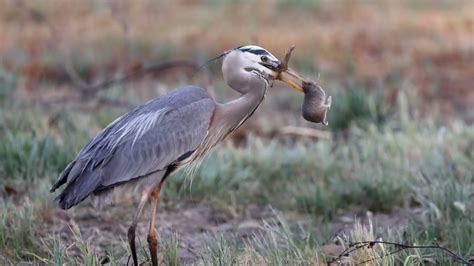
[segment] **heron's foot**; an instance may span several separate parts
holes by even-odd
[[[131,255],[133,259],[134,265],[137,266],[139,265],[136,251],[135,240],[135,232],[136,226],[133,225],[129,227],[128,232],[128,239],[131,252]],[[128,266],[128,261],[127,264]]]
[[[153,234],[149,234],[147,240],[148,241],[150,254],[153,266],[157,266],[158,264],[157,250],[158,242],[156,238],[155,237],[154,232]]]

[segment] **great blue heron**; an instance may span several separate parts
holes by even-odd
[[[153,265],[157,265],[157,241],[155,237],[155,223],[158,199],[163,182],[170,174],[199,160],[214,146],[246,121],[258,107],[264,98],[270,81],[278,78],[302,92],[302,87],[293,81],[280,75],[279,68],[282,62],[266,50],[253,44],[229,50],[223,54],[222,72],[225,82],[234,90],[242,94],[239,98],[224,104],[217,103],[201,87],[189,86],[178,88],[165,95],[152,100],[119,117],[104,129],[84,147],[80,151],[74,160],[68,164],[52,187],[51,192],[66,183],[65,188],[56,199],[62,209],[68,209],[82,201],[89,196],[99,202],[116,187],[127,183],[138,187],[143,192],[136,213],[128,232],[128,238],[134,264],[138,265],[135,243],[135,230],[145,204],[150,199],[152,212],[148,236],[149,248]],[[291,70],[285,69],[287,73],[301,80],[304,80]]]

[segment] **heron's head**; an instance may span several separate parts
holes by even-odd
[[[235,73],[253,73],[268,80],[276,78],[277,74],[276,70],[281,62],[273,55],[262,47],[251,45],[244,46],[241,46],[226,52],[223,62],[222,68],[223,70],[224,78],[227,79]]]
[[[261,47],[253,45],[247,45],[238,47],[226,52],[223,61],[222,68],[224,79],[229,85],[237,83],[239,85],[233,86],[236,89],[236,87],[242,88],[239,83],[246,82],[245,77],[259,77],[268,80],[278,79],[301,91],[302,91],[302,87],[288,79],[283,78],[278,71],[283,62],[277,58],[267,50]],[[286,70],[290,75],[291,70]],[[253,75],[245,75],[247,74],[255,74]]]

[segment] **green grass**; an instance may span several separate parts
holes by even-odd
[[[196,200],[217,199],[221,202],[243,204],[255,203],[270,204],[281,209],[295,209],[307,213],[313,213],[331,218],[336,210],[358,206],[364,206],[375,212],[387,212],[398,206],[415,201],[418,194],[417,189],[420,185],[419,171],[423,169],[442,168],[445,172],[429,173],[430,182],[447,179],[460,180],[460,184],[468,183],[472,178],[470,163],[471,158],[463,155],[473,137],[472,127],[465,127],[459,132],[445,132],[440,144],[440,134],[434,126],[425,125],[429,128],[412,132],[403,132],[385,127],[382,133],[374,127],[367,131],[354,129],[349,139],[337,141],[301,142],[289,145],[280,142],[257,139],[249,139],[248,147],[218,149],[207,158],[189,186],[185,181],[186,175],[171,178],[166,185],[167,197],[189,197]],[[454,161],[448,156],[455,156],[460,159]],[[454,167],[457,171],[446,172]],[[461,134],[466,140],[459,139]],[[214,191],[211,196],[207,191]]]
[[[3,105],[10,97],[12,93],[12,92],[16,86],[17,79],[15,74],[4,70],[3,66],[0,66],[0,105]]]
[[[20,209],[13,205],[4,205],[0,214],[0,250],[4,251],[9,259],[15,260],[27,256],[26,251],[31,251],[37,248],[34,235],[32,222],[33,218],[33,208],[30,203],[26,202]]]
[[[407,102],[402,94],[398,103],[398,111],[390,115],[382,108],[378,92],[366,95],[354,90],[341,93],[338,97],[343,104],[333,109],[334,132],[344,131],[344,138],[336,137],[331,140],[299,140],[265,139],[249,136],[245,146],[237,147],[230,145],[218,147],[205,160],[192,179],[184,173],[168,178],[161,197],[171,204],[191,200],[197,204],[206,203],[221,209],[244,210],[250,204],[268,205],[277,210],[274,218],[262,222],[261,231],[242,242],[231,235],[209,234],[196,261],[206,265],[251,264],[285,265],[290,263],[305,264],[323,263],[332,258],[323,253],[322,248],[332,241],[329,231],[337,215],[354,210],[369,210],[374,213],[390,213],[402,209],[409,209],[411,214],[405,228],[377,231],[369,226],[354,225],[353,230],[338,236],[340,245],[348,245],[351,241],[381,239],[400,243],[427,244],[435,241],[467,258],[474,253],[474,206],[472,202],[474,187],[474,127],[458,121],[442,126],[432,121],[411,121],[407,111]],[[0,201],[0,262],[11,264],[26,262],[61,265],[78,263],[95,266],[106,259],[113,265],[121,264],[129,253],[125,239],[116,238],[121,248],[110,250],[111,243],[91,243],[79,230],[80,224],[70,228],[72,238],[67,239],[51,230],[52,224],[46,222],[53,214],[53,195],[48,193],[49,185],[66,164],[94,133],[115,116],[115,111],[105,110],[89,114],[77,114],[63,109],[46,111],[38,107],[30,107],[21,112],[1,112],[0,117],[0,174],[2,187]],[[434,261],[443,265],[453,262],[438,250],[411,250],[381,259],[379,264],[386,265]],[[169,265],[180,265],[180,239],[178,234],[161,240],[163,262]],[[380,256],[392,247],[381,245],[370,251],[357,252],[346,259],[353,263]],[[301,216],[311,217],[313,226],[297,226],[290,217]],[[1,110],[17,110],[24,108],[23,103],[11,101],[5,104]],[[139,250],[141,260],[150,261],[146,247]],[[3,191],[7,186],[14,187],[14,192]],[[96,253],[96,247],[103,247],[100,254]],[[352,112],[354,116],[343,116]]]
[[[66,163],[73,158],[71,151],[59,145],[55,139],[51,135],[39,136],[34,131],[30,133],[14,132],[11,131],[0,138],[0,157],[2,161],[0,164],[0,175],[10,177],[21,178],[27,180],[31,180],[35,177],[42,177],[52,173],[57,173],[61,171]]]
[[[352,127],[348,139],[314,142],[306,141],[290,144],[275,140],[249,139],[247,146],[238,148],[231,146],[216,149],[203,164],[190,183],[183,174],[169,179],[162,194],[165,199],[175,202],[188,198],[198,202],[206,202],[227,208],[237,208],[251,204],[269,205],[283,212],[309,214],[325,224],[330,224],[337,212],[357,208],[365,208],[374,212],[388,212],[405,206],[416,210],[416,215],[410,218],[408,228],[402,233],[380,233],[393,241],[423,244],[430,243],[435,240],[466,257],[474,251],[474,233],[472,195],[474,180],[474,172],[472,148],[474,144],[474,128],[461,123],[455,123],[451,127],[439,129],[435,125],[427,123],[422,126],[412,126],[410,130],[404,131],[385,126],[381,129],[371,125],[367,131]],[[264,262],[269,264],[282,265],[292,262],[310,263],[325,260],[318,247],[325,244],[309,229],[292,229],[279,220],[280,226],[272,227],[270,222],[263,225],[265,233],[244,244],[220,237],[205,249],[207,255],[201,258],[204,263],[226,265],[246,259],[255,263]],[[34,254],[49,262],[71,260],[65,252],[58,255],[62,247],[52,238],[53,247],[38,242],[32,217],[37,221],[42,208],[33,210],[30,204],[10,203],[6,201],[0,225],[0,239],[8,261],[36,260]],[[18,155],[19,168],[8,175],[27,176],[37,182],[50,182],[48,178],[40,180],[47,173],[58,172],[67,160],[61,154],[70,154],[65,145],[55,142],[51,137],[37,138],[33,133],[16,138],[8,134],[4,138],[19,146],[2,150],[5,159]],[[89,265],[94,265],[101,259],[88,248],[90,243],[80,243],[81,236],[76,234],[76,245],[81,255],[80,260]],[[170,264],[177,264],[179,255],[177,238],[163,241],[164,259]],[[44,202],[51,200],[44,188],[38,192],[31,188],[29,194],[38,194],[33,200]],[[422,259],[434,254],[443,258],[441,253],[434,251],[417,251]],[[9,160],[1,160],[1,169],[15,169]],[[398,261],[415,258],[406,252],[397,256]],[[43,159],[30,163],[31,156]],[[30,148],[46,146],[51,148]],[[38,164],[42,167],[29,167]]]
[[[162,240],[161,246],[163,249],[162,254],[163,252],[164,262],[165,264],[171,266],[175,266],[180,265],[179,248],[179,239],[178,235],[174,235],[170,238],[163,241]]]
[[[113,235],[112,239],[94,238],[94,234],[109,233],[89,229],[101,221],[92,216],[82,220],[78,214],[89,210],[83,203],[65,214],[55,208],[49,189],[52,181],[88,140],[125,110],[100,106],[92,112],[82,112],[95,102],[40,106],[36,100],[47,98],[53,93],[70,96],[65,89],[68,79],[64,72],[64,51],[50,42],[44,19],[55,25],[70,24],[58,28],[62,47],[70,51],[72,64],[81,77],[92,82],[119,73],[138,62],[157,62],[171,58],[193,58],[202,62],[237,44],[258,43],[280,56],[292,43],[297,46],[291,66],[310,78],[319,72],[334,101],[329,116],[329,130],[334,134],[331,140],[249,137],[243,146],[222,146],[215,149],[191,179],[182,173],[168,179],[163,190],[161,207],[180,209],[182,204],[211,205],[213,210],[242,215],[254,205],[269,206],[275,210],[274,215],[260,222],[261,230],[246,238],[232,233],[195,233],[200,245],[194,263],[198,265],[305,265],[324,264],[333,258],[324,252],[326,245],[336,243],[343,248],[355,241],[375,239],[419,245],[437,243],[466,258],[474,255],[474,127],[460,121],[467,113],[458,109],[448,123],[442,123],[435,105],[466,106],[456,95],[463,95],[470,87],[468,68],[470,55],[465,50],[470,18],[466,1],[428,1],[420,0],[367,6],[334,4],[308,0],[299,1],[283,0],[263,2],[254,8],[247,2],[206,0],[202,7],[189,2],[167,5],[170,10],[156,17],[159,5],[118,5],[120,12],[114,14],[108,5],[74,2],[69,4],[71,10],[58,15],[55,5],[32,4],[30,17],[27,5],[19,9],[12,5],[1,11],[6,43],[0,68],[0,265],[98,265],[107,261],[112,265],[124,265],[130,253],[125,235]],[[404,251],[392,256],[382,256],[394,248],[387,245],[376,245],[370,249],[360,249],[343,260],[349,265],[375,258],[378,265],[450,265],[455,263],[440,250],[424,249]],[[131,82],[99,93],[100,97],[137,103],[156,94],[170,77],[164,75],[143,84]],[[356,216],[369,211],[375,215],[385,214],[391,216],[407,212],[406,225],[400,228],[354,222],[352,227],[342,233],[335,230],[341,217]],[[160,258],[165,265],[180,265],[186,244],[177,232],[160,238]],[[287,93],[273,103],[274,110],[296,111],[301,95]],[[264,113],[261,107],[256,125],[274,130],[280,117],[274,113]],[[116,207],[103,211],[125,226],[130,222]],[[145,242],[140,237],[137,241],[140,261],[151,262]],[[227,86],[216,80],[214,84],[219,101],[230,95]],[[400,89],[394,106],[387,106],[385,89]],[[178,28],[146,26],[148,21],[156,19],[173,23]],[[209,35],[207,30],[214,21],[215,15],[228,17]],[[387,23],[358,23],[361,14],[374,22],[386,20],[388,6],[392,17]],[[130,32],[126,37],[115,19],[124,16]],[[99,26],[100,30],[85,35],[74,33]],[[438,27],[425,27],[425,21],[437,20]],[[209,66],[220,77],[220,63]],[[417,110],[433,117],[416,116],[418,120],[412,120]],[[191,6],[195,12],[191,19],[185,13]],[[408,45],[399,45],[399,39],[409,40]],[[183,84],[191,82],[177,74]],[[449,96],[442,93],[447,87],[451,88]],[[220,34],[218,39],[211,37],[215,31]],[[425,99],[409,99],[422,94]],[[252,36],[243,33],[260,30]],[[301,125],[296,118],[290,122]],[[244,13],[249,19],[240,20]]]
[[[329,126],[331,130],[339,133],[347,131],[351,126],[355,125],[359,127],[366,128],[371,124],[380,125],[387,121],[390,117],[391,110],[384,99],[382,85],[372,90],[367,90],[353,82],[350,82],[343,90],[338,90],[332,97],[338,100],[334,102],[328,115]]]

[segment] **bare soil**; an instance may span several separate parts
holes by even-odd
[[[196,203],[189,200],[178,204],[161,204],[158,211],[157,220],[157,230],[161,238],[169,238],[177,234],[179,241],[179,256],[182,263],[194,263],[205,250],[201,248],[209,245],[209,236],[222,234],[225,238],[232,239],[242,242],[253,235],[263,232],[262,226],[264,221],[273,221],[280,212],[269,206],[249,205],[245,209],[235,210],[220,208],[208,203]],[[106,250],[119,250],[127,247],[127,231],[133,217],[136,206],[131,202],[125,206],[113,205],[102,210],[98,210],[88,206],[79,206],[68,211],[64,211],[56,209],[47,215],[50,219],[46,228],[59,235],[67,246],[72,244],[75,240],[72,228],[73,224],[78,225],[84,240],[88,242],[94,247],[96,254],[106,254]],[[406,225],[408,216],[414,212],[410,210],[399,209],[391,213],[371,213],[370,211],[358,210],[345,211],[336,217],[328,224],[323,224],[317,216],[284,214],[285,218],[289,224],[303,226],[313,232],[324,230],[330,230],[322,235],[332,236],[320,242],[325,243],[322,250],[329,255],[336,255],[341,251],[341,247],[335,241],[335,237],[347,232],[352,229],[356,220],[368,225],[371,220],[376,230],[393,229],[400,228]],[[148,233],[148,224],[150,217],[149,208],[146,208],[137,228],[137,249],[148,252],[146,237]],[[125,255],[120,262],[126,263],[129,258]],[[71,248],[70,253],[75,251]]]

